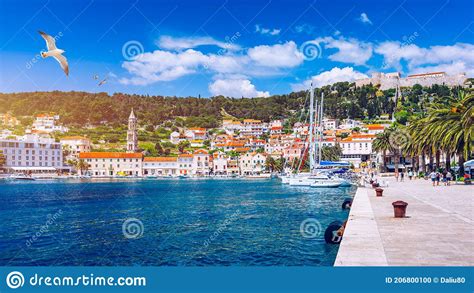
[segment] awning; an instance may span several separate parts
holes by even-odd
[[[11,167],[12,170],[19,171],[56,171],[56,168],[52,167]]]
[[[463,164],[465,168],[468,167],[474,168],[474,160],[470,160],[468,161]]]
[[[341,166],[339,167],[345,166],[349,167],[350,165],[350,163],[341,161],[336,162],[334,161],[321,161],[320,164],[320,166]]]
[[[387,168],[390,169],[395,169],[395,165],[393,164],[387,164]],[[398,169],[405,169],[405,166],[402,164],[398,164]]]

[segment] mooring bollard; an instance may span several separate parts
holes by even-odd
[[[382,197],[383,195],[383,191],[385,190],[381,188],[377,188],[375,189],[376,193],[377,198],[378,197]]]
[[[392,203],[392,204],[394,208],[394,217],[397,218],[402,218],[406,217],[406,210],[408,203],[407,203],[403,201],[396,201]]]

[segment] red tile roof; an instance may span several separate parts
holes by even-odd
[[[133,153],[113,152],[83,152],[79,154],[79,158],[81,159],[96,158],[138,158],[142,159],[143,155],[142,153]]]
[[[145,157],[144,160],[144,162],[176,162],[178,158],[176,157]]]

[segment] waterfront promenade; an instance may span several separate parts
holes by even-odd
[[[389,187],[382,187],[384,191],[383,197],[376,197],[374,189],[370,188],[360,187],[356,193],[342,242],[334,266],[474,266],[474,195],[474,186],[463,185],[441,186],[432,187],[431,181],[420,179],[409,181],[407,177],[405,182],[396,182],[393,177],[380,179],[389,183]],[[402,200],[408,203],[406,218],[394,218],[392,202]]]

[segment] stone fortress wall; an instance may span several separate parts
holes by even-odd
[[[410,75],[404,78],[402,78],[399,72],[387,73],[381,73],[377,72],[373,73],[371,78],[360,79],[355,81],[357,88],[371,83],[374,85],[380,85],[380,90],[385,90],[397,87],[398,84],[401,87],[410,87],[416,84],[419,84],[423,86],[430,86],[434,84],[445,85],[452,87],[454,86],[463,85],[466,80],[466,74],[449,75],[444,72],[436,72],[420,74]]]

